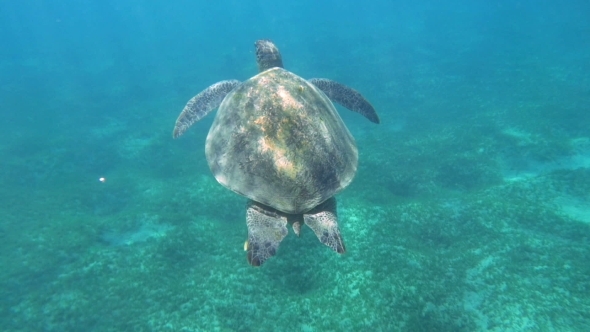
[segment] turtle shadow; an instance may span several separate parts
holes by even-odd
[[[316,279],[311,267],[298,264],[290,267],[285,264],[285,266],[275,270],[272,275],[269,273],[268,281],[273,284],[273,288],[277,288],[281,289],[286,293],[297,295],[303,295],[312,292],[319,287]]]
[[[297,295],[302,295],[312,292],[321,287],[321,283],[318,272],[322,268],[321,263],[313,252],[317,250],[325,250],[320,246],[316,244],[317,240],[312,233],[304,234],[299,238],[290,233],[281,244],[279,249],[279,253],[266,263],[264,274],[266,275],[268,281],[277,289],[282,289],[286,293]]]

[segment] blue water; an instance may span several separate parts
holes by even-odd
[[[0,306],[0,331],[589,331],[590,325],[590,26],[588,1],[367,1],[292,1],[37,1],[25,0],[0,3]],[[257,73],[253,43],[260,38],[272,39],[280,48],[286,68],[303,77],[327,77],[357,89],[373,104],[381,119],[379,126],[339,106],[338,110],[356,140],[361,161],[354,182],[337,196],[341,231],[348,250],[342,257],[320,244],[308,227],[298,238],[290,231],[275,256],[258,269],[248,266],[242,246],[247,237],[244,198],[218,185],[208,168],[203,145],[215,113],[196,124],[180,139],[171,139],[175,119],[189,99],[207,86],[225,79],[245,80]]]

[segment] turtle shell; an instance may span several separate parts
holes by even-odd
[[[265,71],[244,82],[229,93],[221,104],[206,140],[206,156],[211,170],[218,182],[229,189],[248,198],[286,213],[295,214],[307,212],[348,186],[357,171],[358,153],[354,139],[341,119],[332,103],[323,92],[302,78],[282,68],[277,67]]]

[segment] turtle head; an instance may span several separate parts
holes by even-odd
[[[259,73],[271,68],[278,67],[283,68],[282,57],[279,50],[273,42],[269,40],[263,39],[255,42],[256,56],[259,69]]]

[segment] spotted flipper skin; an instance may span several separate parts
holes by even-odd
[[[180,136],[192,125],[204,117],[213,110],[217,109],[227,94],[241,83],[236,80],[227,80],[213,84],[189,100],[181,113],[177,119],[173,132],[173,137],[176,138]]]
[[[332,197],[312,210],[304,214],[304,223],[312,229],[321,243],[326,245],[336,252],[342,254],[346,251],[338,226],[338,220],[336,208],[336,201],[334,197]]]
[[[287,225],[288,221],[285,215],[277,213],[273,209],[252,201],[249,201],[247,209],[247,215],[248,239],[246,246],[247,256],[248,262],[253,266],[260,266],[269,258],[275,255],[280,243],[288,233]]]
[[[339,104],[352,111],[359,113],[371,121],[371,122],[379,124],[380,120],[374,108],[359,92],[349,87],[332,80],[320,78],[314,78],[307,81],[311,83],[324,92],[330,100]]]

